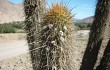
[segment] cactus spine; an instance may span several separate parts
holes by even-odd
[[[44,13],[42,6],[43,8],[42,4],[44,4],[43,0],[42,1],[41,3],[41,0],[25,0],[24,3],[24,7],[26,18],[26,25],[27,39],[29,46],[29,48],[31,55],[33,66],[33,70],[73,70],[73,33],[74,27],[72,23],[72,18],[71,14],[66,7],[62,5],[57,3],[57,4],[52,5],[52,8],[48,9],[50,10],[47,10],[46,14],[42,16],[43,11]],[[43,16],[43,20],[42,22],[42,18]]]
[[[75,27],[73,27],[71,14],[66,7],[61,4],[56,3],[58,4],[53,4],[51,8],[47,10],[46,15],[44,15],[43,20],[41,27],[42,28],[41,35],[40,34],[41,41],[40,46],[41,44],[40,55],[40,59],[41,57],[40,61],[39,68],[38,70],[71,70],[75,69],[73,67],[73,55],[74,57],[73,52],[73,28]]]
[[[28,43],[31,56],[33,66],[33,70],[37,70],[38,68],[38,59],[39,61],[38,56],[38,50],[35,49],[38,48],[39,34],[39,33],[41,29],[41,23],[40,22],[42,21],[42,17],[44,9],[45,4],[45,0],[24,0],[24,5],[25,19],[25,25],[26,25],[25,29],[27,33],[27,41]]]

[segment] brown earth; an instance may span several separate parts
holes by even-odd
[[[26,38],[26,34],[24,33],[9,33],[7,34],[0,34],[0,42],[5,42],[8,41],[6,42],[13,40],[25,40]]]
[[[10,2],[7,0],[0,0],[0,22],[1,24],[4,23],[16,21],[23,21],[24,19],[23,5],[24,4],[14,4]]]

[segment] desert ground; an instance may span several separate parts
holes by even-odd
[[[28,47],[26,40],[26,34],[22,33],[17,33],[13,34],[13,33],[11,34],[0,34],[0,70],[32,70],[32,66],[31,59],[29,54]],[[89,33],[89,30],[79,30],[81,31],[76,31],[75,34],[75,39],[78,44],[78,45],[75,46],[76,50],[75,50],[77,55],[79,56],[75,56],[76,63],[80,64],[76,66],[79,66],[77,67],[78,69],[81,63],[83,54],[86,47]]]

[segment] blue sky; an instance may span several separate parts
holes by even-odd
[[[94,15],[95,8],[97,0],[47,0],[47,3],[46,4],[48,4],[49,6],[51,6],[51,4],[56,2],[63,2],[63,4],[67,4],[69,2],[68,7],[70,10],[71,8],[76,7],[73,9],[72,14],[76,14],[74,18],[77,18],[77,19],[82,19],[87,17],[92,16]],[[10,0],[12,2],[17,4],[17,3],[21,3],[23,0]],[[70,2],[69,1],[70,1]]]
[[[20,3],[24,0],[8,0],[16,4],[19,3]]]

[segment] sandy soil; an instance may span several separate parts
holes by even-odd
[[[9,33],[7,34],[0,34],[0,42],[9,42],[15,40],[25,40],[26,38],[26,34],[22,33]]]
[[[15,41],[4,42],[0,42],[0,60],[13,57],[24,53],[28,52],[28,48],[27,44],[25,40],[13,40]]]
[[[19,55],[23,53],[26,53],[28,50],[28,48],[26,40],[26,35],[23,33],[10,33],[8,34],[0,34],[0,60],[7,58],[12,57]]]
[[[14,34],[12,33],[10,34],[0,34],[0,70],[32,70],[32,65],[30,56],[28,50],[27,41],[26,43],[26,38],[25,34],[22,33],[18,34],[20,33],[16,34],[18,33]]]
[[[32,67],[32,63],[31,62],[30,55],[27,53],[23,54],[21,54],[15,57],[4,59],[0,61],[0,70],[33,70]]]

